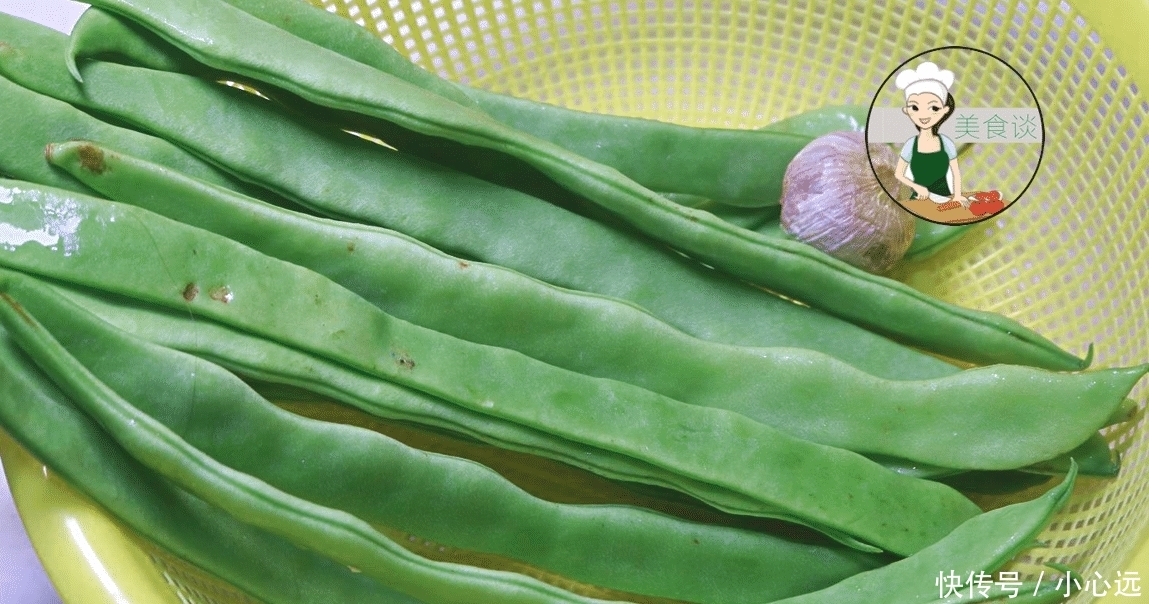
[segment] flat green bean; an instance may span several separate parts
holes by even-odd
[[[419,67],[363,28],[356,25],[346,27],[350,22],[339,16],[318,8],[307,2],[295,2],[279,0],[227,0],[229,4],[278,27],[361,62],[370,65],[460,104],[478,108],[477,104],[461,90],[460,86]],[[76,42],[80,45],[87,43],[82,39]]]
[[[798,604],[895,602],[899,604],[928,603],[946,596],[938,591],[937,580],[942,573],[953,572],[962,578],[977,572],[993,572],[1023,550],[1032,546],[1035,538],[1047,527],[1051,517],[1069,500],[1076,476],[1074,465],[1060,484],[1040,497],[1031,501],[1011,505],[984,513],[964,523],[940,541],[914,555],[881,568],[856,575],[824,590],[783,600],[778,604]]]
[[[613,168],[634,181],[651,190],[696,195],[719,200],[728,205],[751,208],[777,205],[781,195],[782,179],[788,163],[812,138],[783,131],[688,127],[654,120],[590,113],[498,94],[476,88],[461,88],[488,115],[504,124],[560,146],[574,153]]]
[[[321,106],[377,118],[405,130],[502,152],[529,164],[573,192],[602,206],[640,231],[717,268],[877,331],[955,358],[977,363],[1018,363],[1058,370],[1075,370],[1088,366],[1088,359],[1077,358],[1016,321],[991,313],[961,308],[930,297],[896,281],[874,276],[799,244],[768,238],[726,223],[708,213],[678,206],[621,175],[618,171],[511,128],[486,115],[296,37],[218,0],[197,0],[179,3],[156,0],[96,0],[93,5],[129,16],[205,64],[276,86]]]
[[[0,147],[0,169],[11,177],[90,194],[90,189],[49,165],[43,158],[47,143],[63,140],[80,139],[93,140],[125,152],[149,157],[153,161],[206,181],[255,194],[255,187],[241,185],[239,181],[166,141],[141,133],[107,124],[67,104],[25,89],[0,76],[0,101],[6,109],[0,113],[0,129],[5,135]]]
[[[50,146],[48,159],[82,182],[109,197],[227,237],[267,254],[322,273],[395,317],[466,340],[511,349],[571,371],[630,383],[683,402],[734,411],[803,439],[865,453],[896,457],[956,469],[1010,469],[1041,462],[1072,450],[1102,427],[1148,367],[1066,374],[1014,366],[982,367],[939,379],[908,382],[877,379],[823,354],[799,349],[755,349],[726,346],[691,338],[627,303],[557,288],[502,268],[453,258],[391,231],[299,215],[82,141]],[[86,169],[83,158],[100,158],[101,171]],[[435,301],[454,300],[448,309]]]
[[[549,141],[581,155],[614,168],[650,189],[723,200],[727,205],[750,207],[777,205],[783,173],[789,161],[811,138],[777,128],[753,130],[687,127],[653,120],[588,113],[497,94],[444,80],[416,66],[383,41],[350,22],[303,2],[276,0],[227,0],[228,4],[306,40],[377,69],[460,104],[478,109],[503,123]],[[107,39],[97,27],[89,31],[82,22],[73,33],[71,56],[88,56]]]
[[[208,320],[151,306],[126,302],[122,299],[111,300],[96,292],[58,285],[53,286],[58,293],[109,323],[140,338],[174,349],[184,351],[224,367],[248,379],[264,383],[261,392],[270,384],[337,401],[381,418],[409,422],[469,438],[504,449],[548,458],[612,479],[693,493],[713,493],[701,499],[731,500],[735,495],[717,490],[710,485],[668,474],[665,470],[630,458],[554,436],[529,427],[482,415],[418,391],[391,383],[344,366]],[[283,394],[272,390],[267,396]]]
[[[74,79],[82,82],[82,76],[76,64],[78,59],[92,57],[108,58],[112,60],[125,59],[150,69],[203,75],[204,69],[190,57],[166,43],[152,32],[128,20],[119,18],[98,8],[90,7],[80,15],[68,38],[68,50],[65,56],[65,64]]]
[[[311,549],[415,598],[446,604],[547,604],[558,602],[589,604],[602,600],[581,597],[521,575],[422,559],[395,543],[363,521],[347,513],[321,506],[277,490],[264,482],[223,465],[192,446],[150,416],[139,411],[93,375],[58,343],[19,302],[7,295],[0,295],[0,320],[11,338],[75,404],[95,419],[115,441],[139,461],[183,489],[241,520],[283,537],[301,547]]]
[[[207,361],[133,338],[27,278],[11,282],[8,291],[89,371],[134,406],[213,459],[302,499],[352,514],[372,524],[397,529],[448,546],[501,555],[589,585],[645,595],[703,603],[770,601],[826,587],[848,576],[880,566],[885,560],[844,547],[804,544],[765,534],[688,522],[633,507],[613,505],[579,506],[554,504],[532,497],[485,467],[466,460],[418,451],[370,430],[303,418],[273,406],[232,374]]]
[[[708,500],[721,510],[794,520],[861,548],[870,545],[905,555],[928,545],[979,510],[955,491],[936,483],[900,476],[857,454],[801,440],[732,412],[688,405],[628,384],[579,374],[548,365],[517,352],[463,341],[393,318],[356,295],[310,270],[267,257],[228,239],[132,207],[57,190],[5,182],[0,189],[11,202],[0,206],[0,216],[16,234],[46,232],[45,221],[58,222],[61,207],[69,213],[67,236],[82,244],[62,249],[43,238],[27,237],[0,252],[0,264],[26,272],[196,313],[428,393],[486,415],[534,427],[560,437],[618,453],[739,495],[738,505],[758,501],[758,509],[732,509]]]
[[[1087,475],[1113,478],[1119,474],[1120,466],[1120,455],[1115,451],[1111,450],[1108,440],[1099,434],[1095,434],[1072,451],[1056,458],[1021,468],[1023,471],[1039,474],[1058,474],[1065,473],[1071,464],[1071,459],[1076,463],[1080,474]],[[1107,424],[1112,426],[1112,421]]]
[[[412,598],[307,549],[302,549],[275,535],[234,519],[167,481],[131,457],[108,436],[95,421],[78,409],[14,344],[4,330],[0,328],[0,426],[53,471],[134,532],[169,553],[227,582],[239,591],[268,604],[329,604],[336,601],[370,604],[420,604]],[[5,450],[4,460],[12,459]]]
[[[788,346],[823,351],[874,375],[898,379],[920,379],[957,373],[957,367],[817,311],[785,301],[668,251],[635,234],[612,229],[523,194],[504,189],[307,122],[291,120],[260,99],[187,76],[105,63],[81,64],[86,79],[82,89],[55,60],[65,51],[68,38],[50,29],[0,14],[0,39],[15,52],[0,50],[0,71],[31,89],[75,104],[108,113],[187,148],[244,179],[262,185],[326,215],[348,217],[394,229],[457,256],[504,266],[558,286],[629,300],[676,327],[699,338],[748,346]]]
[[[955,243],[976,225],[944,225],[923,220],[919,218],[915,220],[915,235],[911,246],[904,257],[904,261],[917,261],[924,260],[933,256]]]

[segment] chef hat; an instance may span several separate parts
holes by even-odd
[[[952,87],[954,80],[954,73],[949,70],[940,70],[935,63],[926,61],[920,64],[917,69],[907,69],[900,72],[897,76],[895,82],[898,89],[904,89],[907,100],[911,95],[925,92],[933,93],[944,102],[948,97],[948,90]]]

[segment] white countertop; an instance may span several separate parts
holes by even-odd
[[[3,471],[0,466],[0,604],[60,604],[60,599],[46,576],[40,563],[33,550],[12,500]],[[29,19],[68,33],[86,5],[66,0],[0,0],[0,11]]]

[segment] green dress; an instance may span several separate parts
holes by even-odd
[[[931,153],[923,153],[918,150],[918,137],[914,136],[912,150],[912,156],[909,163],[915,183],[924,186],[932,193],[947,197],[952,195],[946,177],[950,161],[950,157],[945,147],[944,141],[939,141],[939,150]],[[911,193],[911,199],[917,198],[916,193]]]

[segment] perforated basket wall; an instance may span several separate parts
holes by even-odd
[[[583,110],[645,117],[699,126],[754,128],[826,104],[869,104],[884,79],[902,62],[927,49],[962,44],[990,52],[1014,66],[1031,86],[1043,111],[1047,141],[1038,175],[1021,202],[936,258],[903,268],[894,276],[951,302],[1012,316],[1076,353],[1095,342],[1097,367],[1149,361],[1149,237],[1146,194],[1149,169],[1149,101],[1104,43],[1104,37],[1067,4],[1039,2],[920,2],[688,0],[483,0],[311,0],[368,28],[431,72],[472,85]],[[1131,551],[1146,517],[1149,462],[1142,418],[1110,431],[1107,438],[1123,455],[1122,475],[1114,481],[1082,480],[1073,500],[1042,537],[1050,547],[1033,550],[1014,563],[1015,569],[1037,575],[1043,562],[1056,561],[1112,579]],[[1019,146],[1001,145],[996,153],[976,154],[962,172],[991,174],[1002,190],[1021,190],[1031,176],[1007,155],[1021,152]],[[1018,98],[1016,89],[1001,85],[1001,73],[962,78],[954,93],[974,106],[1010,107]],[[1146,388],[1142,384],[1133,397],[1144,406]],[[1085,592],[1072,600],[1077,604],[1094,598]]]

